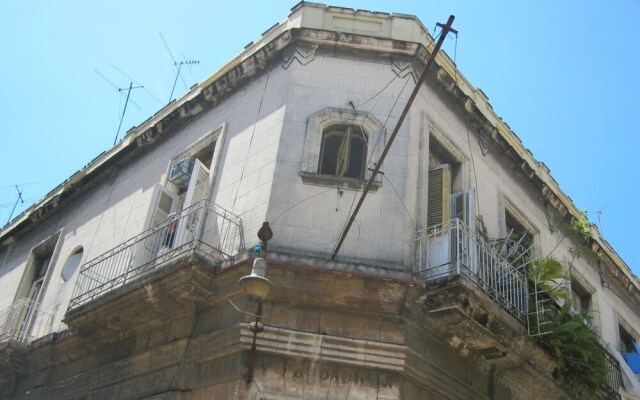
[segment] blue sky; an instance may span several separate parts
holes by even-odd
[[[132,78],[146,88],[133,90],[120,135],[144,120],[168,101],[175,77],[173,61],[159,34],[161,31],[174,60],[200,60],[199,64],[184,68],[176,87],[176,96],[215,71],[275,23],[284,19],[295,2],[283,1],[67,1],[0,1],[0,87],[3,91],[0,157],[0,225],[5,224],[17,195],[14,185],[19,184],[26,202],[14,215],[37,200],[113,144],[125,99],[97,71],[117,87],[127,88]],[[458,42],[448,39],[444,48],[471,83],[485,91],[495,111],[505,120],[537,158],[549,166],[555,179],[579,208],[587,210],[592,221],[600,224],[604,236],[636,274],[640,276],[640,251],[633,226],[640,226],[640,212],[632,210],[630,201],[639,196],[640,102],[640,0],[495,2],[491,1],[343,1],[330,4],[343,7],[417,15],[429,30],[452,14],[456,16],[454,27],[459,31]]]

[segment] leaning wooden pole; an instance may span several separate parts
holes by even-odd
[[[410,96],[406,105],[378,161],[375,166],[370,178],[367,182],[364,188],[361,196],[343,231],[339,240],[335,247],[331,256],[331,260],[334,260],[340,249],[365,199],[371,187],[383,164],[387,154],[397,135],[401,126],[409,111],[409,110],[425,80],[440,48],[450,30],[455,17],[451,15],[444,27],[434,49],[431,54],[421,75],[413,91]]]

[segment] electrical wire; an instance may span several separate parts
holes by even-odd
[[[393,191],[396,195],[396,196],[401,203],[415,231],[417,230],[417,227],[410,213],[401,197],[398,193],[394,186],[389,178],[386,177],[386,175],[382,175],[384,179],[386,179],[389,184],[393,190]]]
[[[260,113],[262,108],[263,102],[265,96],[270,75],[270,69],[271,65],[266,66],[267,72],[264,86],[261,98],[259,103],[256,117],[254,125],[252,131],[249,143],[247,147],[247,151],[240,178],[237,184],[237,188],[233,204],[233,210],[236,204],[240,188],[249,159],[250,152],[257,126],[259,122]]]
[[[386,129],[387,124],[394,109],[402,95],[410,79],[408,76],[400,92],[396,98],[388,113],[380,133],[373,148],[371,152],[372,155],[375,154],[375,150],[379,143],[382,136],[382,132]],[[349,220],[349,215],[351,215],[351,212],[355,203],[355,195],[354,200],[351,207],[341,231],[345,231],[344,230]],[[426,47],[428,47],[440,36],[441,32],[436,36],[432,40]],[[334,253],[340,239],[338,238],[334,246]],[[374,163],[373,158],[367,167],[371,167]],[[397,75],[391,81],[390,83],[385,86],[385,89],[392,82],[396,79]],[[419,54],[417,52],[413,59],[415,60]],[[378,94],[382,92],[378,92]]]
[[[305,202],[315,197],[319,196],[328,192],[335,189],[335,187],[331,187],[323,191],[312,195],[304,199],[299,202],[294,204],[286,209],[274,219],[271,222],[272,224],[276,222],[281,217],[292,209]]]
[[[472,150],[471,141],[471,137],[469,127],[468,116],[466,110],[463,110],[464,120],[468,146],[474,178],[475,190],[476,194],[475,209],[476,216],[480,216],[480,197],[478,187],[478,182],[474,155]],[[458,83],[458,71],[456,59],[457,58],[457,54],[458,32],[451,32],[455,35],[455,39],[454,56],[453,63],[455,67],[454,70],[454,81],[457,87]]]
[[[255,314],[248,311],[243,310],[240,308],[233,302],[229,293],[226,293],[229,302],[238,312],[257,318],[259,317],[262,318],[268,317],[274,315],[290,308],[294,307],[297,304],[290,304],[278,310],[270,312],[271,313],[264,313],[260,315]]]
[[[467,142],[469,150],[472,167],[472,171],[473,171],[476,195],[475,210],[477,216],[481,215],[480,214],[480,199],[478,187],[478,182],[474,157],[471,145],[470,131],[468,125],[468,118],[466,112],[464,112],[465,125],[467,137]]]
[[[126,77],[132,81],[134,83],[142,88],[148,94],[162,106],[166,105],[160,101],[156,96],[152,94],[149,90],[145,88],[145,86],[139,83],[119,68],[113,64],[109,64],[115,69],[121,73]]]
[[[407,78],[400,93],[396,98],[388,113],[380,133],[373,148],[370,153],[373,155],[379,143],[388,122],[390,117],[394,110],[397,103],[405,89],[409,79]],[[352,203],[344,223],[340,232],[344,230],[349,220],[349,216],[351,215],[359,189],[356,189]],[[374,165],[373,158],[367,166],[369,168]],[[334,251],[339,241],[339,237],[338,237],[333,247]]]
[[[354,106],[354,108],[356,108],[361,106],[367,103],[377,97],[387,89],[399,76],[398,74],[394,74],[396,75],[380,90],[368,99]],[[441,32],[438,35],[432,38],[431,42],[426,45],[426,49],[427,48],[436,41],[439,36],[440,36]],[[412,59],[408,64],[411,64],[416,61],[419,54],[419,52],[416,52]]]

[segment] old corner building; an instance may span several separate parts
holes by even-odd
[[[434,46],[434,40],[415,16],[361,11],[303,2],[222,68],[126,134],[124,138],[0,230],[0,397],[6,399],[559,399],[575,398],[640,399],[640,384],[634,372],[635,343],[640,336],[640,286],[636,277],[558,186],[543,163],[536,161],[506,124],[493,111],[484,93],[470,84],[443,51],[438,54],[370,190],[336,260],[329,259],[338,238],[381,155]],[[591,334],[587,362],[567,361],[571,346],[552,346],[567,337],[560,319],[584,316],[574,329]],[[266,277],[272,289],[262,302],[251,301],[238,281],[251,273],[255,258],[266,259]],[[568,277],[554,281],[569,297],[556,297],[546,281],[532,273],[552,254]],[[273,233],[264,254],[257,233],[267,220]],[[596,364],[605,369],[602,380],[591,380],[588,369]]]

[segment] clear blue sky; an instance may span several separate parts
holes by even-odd
[[[11,185],[35,182],[21,187],[26,205],[37,200],[113,144],[125,99],[94,70],[98,71],[118,87],[128,87],[130,80],[113,65],[146,87],[132,91],[132,98],[140,108],[129,105],[121,134],[146,119],[168,101],[175,75],[172,61],[158,32],[162,33],[175,59],[197,59],[201,64],[182,69],[185,83],[178,81],[175,93],[179,95],[224,64],[269,27],[285,18],[294,1],[52,1],[32,0],[24,2],[0,0],[0,87],[3,91],[0,157],[0,226],[6,222],[18,192]],[[460,31],[456,50],[452,38],[444,47],[468,79],[487,94],[496,112],[510,125],[537,159],[546,163],[557,181],[579,208],[588,210],[592,221],[597,223],[599,209],[603,234],[636,274],[640,275],[640,248],[635,227],[640,227],[640,214],[630,202],[639,196],[640,148],[640,0],[528,1],[383,1],[345,0],[331,5],[370,10],[414,14],[431,30],[436,22],[445,22],[450,13],[456,15],[455,28]]]

